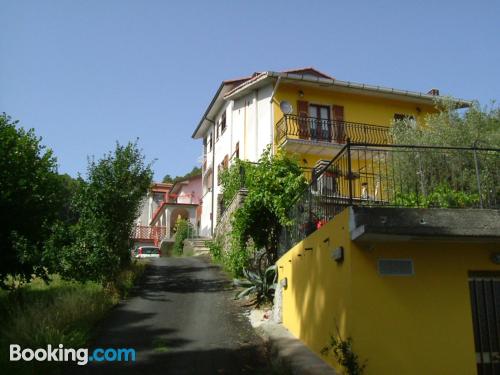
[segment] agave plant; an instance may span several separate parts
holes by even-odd
[[[234,283],[236,286],[245,288],[236,295],[236,300],[250,295],[255,295],[255,303],[259,305],[265,302],[272,302],[276,286],[277,278],[276,265],[273,265],[268,267],[263,274],[258,273],[247,270],[243,271],[245,279],[235,279]]]

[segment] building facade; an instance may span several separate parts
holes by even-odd
[[[435,88],[426,93],[413,92],[338,80],[313,68],[306,68],[281,72],[266,71],[244,78],[222,82],[191,137],[203,140],[201,233],[212,236],[217,220],[217,201],[221,191],[219,174],[236,158],[256,162],[266,147],[271,144],[275,150],[279,147],[297,155],[305,168],[312,168],[322,159],[330,160],[349,138],[353,139],[360,138],[381,142],[387,137],[387,131],[395,119],[409,118],[418,123],[423,123],[426,114],[435,112],[435,100],[439,92]],[[456,100],[457,106],[467,106],[469,102]]]

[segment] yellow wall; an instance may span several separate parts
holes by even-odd
[[[329,249],[341,246],[348,247],[350,242],[348,234],[348,212],[344,211],[336,219],[331,221],[289,251],[277,262],[279,275],[279,279],[287,278],[288,287],[283,292],[283,324],[297,337],[306,343],[311,349],[317,353],[329,342],[330,333],[336,332],[336,324],[342,334],[349,332],[349,320],[348,311],[352,310],[351,291],[351,258],[348,252],[342,265],[338,265],[331,259]],[[323,242],[327,237],[331,238],[329,243]],[[309,246],[313,249],[306,251]],[[331,365],[335,364],[330,360]]]
[[[468,281],[468,271],[500,270],[500,266],[493,264],[490,260],[491,251],[498,250],[498,245],[488,244],[434,242],[392,242],[378,243],[363,247],[349,240],[348,209],[333,220],[285,254],[279,261],[280,280],[287,276],[289,286],[283,293],[283,321],[285,326],[317,353],[328,341],[328,335],[335,330],[334,319],[338,322],[344,337],[351,336],[354,341],[354,349],[362,359],[368,359],[366,374],[475,374],[475,355]],[[377,259],[386,258],[410,258],[414,260],[415,276],[379,276],[377,270]],[[341,245],[345,248],[345,262],[339,266],[330,258],[330,250]],[[313,251],[298,258],[298,253],[304,253],[304,247],[313,247]],[[324,245],[323,240],[327,237],[331,238],[330,246]]]
[[[399,113],[414,116],[418,124],[423,124],[425,121],[425,116],[436,111],[433,105],[423,105],[382,98],[377,98],[353,94],[340,93],[308,87],[303,87],[287,84],[280,84],[275,95],[273,102],[274,119],[276,124],[283,117],[283,113],[280,108],[279,104],[283,99],[292,104],[294,110],[293,114],[297,114],[297,100],[304,100],[311,104],[328,105],[339,105],[344,107],[344,121],[355,122],[377,125],[390,126],[393,120],[395,113]],[[306,166],[313,167],[318,160],[325,158],[317,155],[308,155],[304,154],[299,156],[299,160],[306,159],[307,163]],[[304,97],[299,97],[299,89],[304,93]]]
[[[310,104],[329,105],[336,104],[344,107],[344,120],[346,121],[389,126],[393,120],[394,114],[397,113],[413,115],[419,123],[424,122],[425,115],[436,111],[433,105],[424,105],[389,99],[365,96],[354,94],[340,93],[308,87],[302,87],[286,84],[281,84],[275,94],[274,107],[275,121],[278,122],[283,116],[279,104],[282,100],[286,100],[292,104],[294,110],[293,114],[297,114],[297,101],[301,100],[309,102]],[[304,93],[304,97],[299,97],[299,89]],[[420,108],[420,112],[416,109]]]

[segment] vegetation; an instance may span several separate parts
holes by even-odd
[[[500,148],[500,108],[492,105],[491,107],[482,109],[478,103],[474,103],[466,112],[462,114],[456,110],[454,104],[446,98],[436,103],[439,112],[428,115],[425,120],[425,126],[419,127],[415,127],[411,120],[397,121],[391,129],[395,144],[423,145],[444,146],[469,147],[494,148]]]
[[[338,364],[345,370],[347,375],[362,375],[366,367],[366,360],[361,364],[358,355],[353,350],[353,340],[349,337],[343,340],[337,328],[337,334],[330,336],[330,343],[321,350],[321,355],[326,356],[332,353]]]
[[[51,280],[48,284],[39,278],[33,280],[10,293],[0,291],[0,314],[2,321],[0,328],[0,367],[8,369],[7,373],[27,374],[53,372],[57,364],[46,362],[22,362],[12,363],[8,361],[8,344],[15,343],[30,348],[45,347],[49,344],[55,345],[62,344],[66,347],[80,347],[85,346],[90,337],[92,326],[115,304],[123,297],[127,295],[134,284],[144,270],[145,262],[135,262],[119,273],[114,281],[106,287],[94,282],[79,283],[71,281],[66,281],[57,275],[52,275]]]
[[[498,188],[500,177],[498,167],[498,152],[489,151],[422,149],[402,149],[394,153],[390,172],[397,177],[394,188],[396,204],[413,207],[478,207],[481,202],[494,202],[500,199]],[[394,142],[398,144],[458,147],[500,148],[500,109],[481,110],[476,104],[461,116],[448,101],[439,103],[440,112],[427,116],[425,127],[415,127],[411,121],[397,121],[392,129]]]
[[[195,166],[191,171],[182,176],[179,176],[173,177],[169,174],[165,175],[162,181],[164,183],[174,183],[188,179],[195,176],[201,175],[202,172],[200,167]]]
[[[175,226],[175,240],[173,248],[173,253],[179,256],[183,254],[184,240],[188,238],[189,234],[192,229],[192,225],[188,220],[184,219],[178,219]]]
[[[43,259],[44,242],[50,237],[51,227],[63,210],[63,205],[59,198],[62,187],[61,181],[57,174],[56,160],[51,150],[44,147],[32,129],[27,131],[17,126],[18,122],[13,120],[4,113],[0,115],[0,239],[1,246],[0,257],[0,286],[6,288],[6,277],[11,275],[11,280],[25,281],[30,279],[32,274],[47,279],[46,269]]]
[[[243,277],[245,269],[256,270],[260,273],[264,272],[251,260],[264,252],[267,259],[266,264],[273,264],[277,258],[278,242],[282,227],[290,223],[287,212],[291,205],[306,186],[307,183],[302,170],[296,159],[281,151],[273,155],[269,146],[262,155],[258,163],[254,163],[238,160],[228,169],[222,173],[221,180],[223,191],[223,204],[227,206],[242,187],[246,188],[247,194],[242,206],[235,211],[232,218],[232,231],[223,238],[219,238],[208,247],[214,259],[222,264],[234,277]]]
[[[248,296],[255,296],[255,302],[258,306],[264,303],[272,303],[276,287],[277,277],[277,271],[276,264],[267,268],[263,274],[258,273],[247,270],[243,271],[245,279],[237,279],[233,281],[236,286],[245,288],[236,295],[236,298],[239,299]]]
[[[79,217],[78,223],[70,226],[61,225],[55,229],[55,235],[48,248],[47,258],[51,260],[54,270],[65,278],[84,282],[90,280],[104,283],[115,278],[118,272],[130,263],[130,234],[143,197],[152,181],[152,172],[150,166],[144,164],[144,159],[136,143],[128,143],[125,147],[117,144],[113,153],[109,153],[97,162],[93,160],[89,161],[86,180],[80,179],[78,189],[73,200],[73,206]]]

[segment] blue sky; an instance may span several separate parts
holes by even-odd
[[[27,127],[33,127],[58,157],[60,172],[72,175],[85,171],[88,155],[100,156],[113,148],[116,141],[124,143],[137,137],[149,161],[154,159],[155,178],[185,173],[195,165],[201,153],[201,141],[191,140],[191,134],[221,81],[259,71],[313,66],[339,79],[418,91],[438,87],[441,92],[487,104],[493,99],[500,99],[500,2],[493,0],[457,1],[215,1],[92,0],[82,1],[0,0],[2,23],[0,35],[0,111],[8,113]]]

